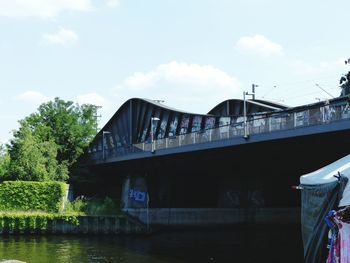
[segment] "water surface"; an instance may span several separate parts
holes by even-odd
[[[2,236],[0,240],[0,259],[18,259],[29,263],[54,262],[64,263],[73,262],[90,262],[94,263],[113,262],[138,263],[136,262],[163,263],[194,262],[289,262],[297,263],[302,261],[302,246],[299,226],[290,225],[286,226],[252,226],[244,226],[225,228],[195,229],[187,230],[159,230],[151,235],[89,236],[62,235],[10,236]]]

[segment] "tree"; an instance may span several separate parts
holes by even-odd
[[[32,129],[33,133],[43,140],[48,140],[53,139],[58,147],[58,154],[57,158],[59,162],[67,161],[69,165],[73,164],[82,153],[96,133],[97,126],[96,115],[97,107],[93,105],[83,104],[82,106],[74,105],[72,101],[64,101],[56,97],[55,100],[43,104],[38,108],[38,112],[32,114],[22,121],[21,125],[27,125]]]
[[[70,101],[66,101],[56,98],[54,100],[40,105],[37,112],[30,115],[24,119],[19,121],[20,127],[14,134],[14,139],[9,142],[8,149],[11,158],[10,173],[14,179],[43,181],[48,180],[66,180],[68,177],[68,169],[75,163],[77,159],[83,152],[95,134],[97,126],[96,115],[97,107],[89,104],[84,104],[80,106]]]
[[[12,147],[8,150],[11,157],[9,169],[12,179],[36,181],[48,181],[52,180],[59,181],[64,181],[68,179],[68,174],[67,165],[64,163],[58,163],[57,158],[57,146],[53,140],[43,141],[36,137],[30,129],[26,126],[22,126],[18,132],[14,135],[14,139],[11,141]]]
[[[350,70],[346,75],[341,77],[340,82],[341,92],[340,96],[346,96],[350,94]]]
[[[7,179],[10,176],[9,171],[10,160],[10,156],[6,148],[6,146],[1,144],[0,147],[0,181],[3,180]]]

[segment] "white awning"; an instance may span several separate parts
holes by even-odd
[[[350,205],[350,154],[330,164],[310,173],[300,176],[300,184],[313,185],[328,183],[336,181],[338,179],[333,175],[338,175],[338,171],[342,175],[347,177],[349,180],[344,190],[342,198],[338,206],[345,206]]]

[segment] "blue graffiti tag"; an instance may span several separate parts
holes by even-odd
[[[130,189],[129,192],[129,198],[139,202],[144,202],[146,198],[146,192],[143,192],[135,189],[134,191],[134,189]]]

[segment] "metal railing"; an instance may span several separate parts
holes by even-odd
[[[350,110],[347,99],[338,99],[330,103],[319,103],[303,107],[292,108],[290,109],[266,113],[258,113],[247,116],[247,123],[246,121],[248,135],[267,133],[284,130],[297,129],[302,127],[325,124],[350,118]],[[201,130],[196,132],[184,134],[166,138],[154,140],[154,150],[185,146],[185,145],[198,144],[244,136],[244,120],[242,116],[237,118],[233,123],[215,128],[211,129]],[[152,152],[152,144],[144,142],[111,149],[105,149],[104,154],[106,158],[109,158],[143,152]],[[102,150],[89,154],[91,159],[102,159]]]

